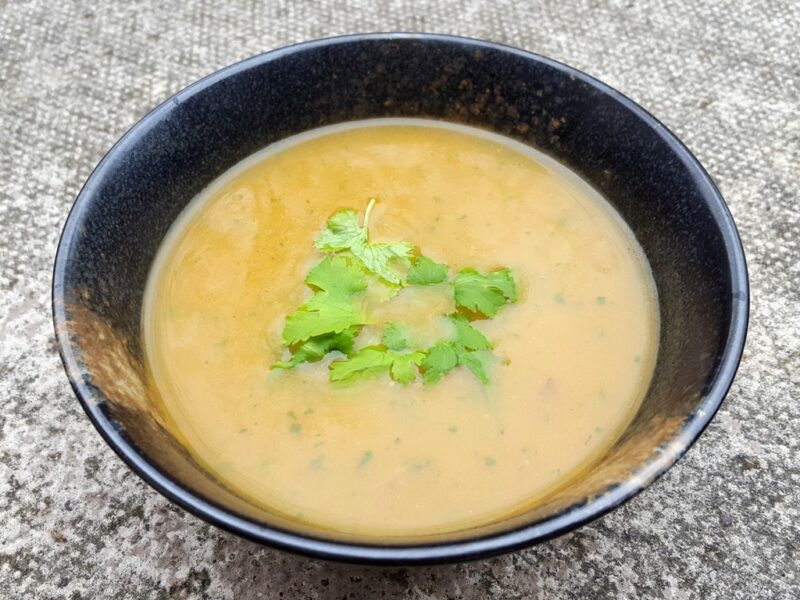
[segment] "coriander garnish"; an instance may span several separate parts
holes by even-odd
[[[349,382],[387,372],[396,383],[407,384],[416,380],[419,372],[425,384],[434,384],[454,368],[462,365],[484,384],[488,384],[492,344],[480,330],[473,325],[474,320],[494,317],[504,305],[518,301],[516,283],[509,268],[483,273],[471,268],[463,268],[450,280],[448,267],[425,256],[414,254],[415,246],[407,242],[377,243],[370,241],[369,219],[377,199],[371,197],[360,225],[357,212],[349,209],[336,212],[330,218],[315,243],[316,248],[329,255],[311,269],[304,282],[314,292],[310,299],[287,317],[282,336],[284,346],[292,354],[285,360],[277,361],[272,368],[291,369],[302,363],[316,362],[334,351],[341,357],[329,364],[331,382]],[[381,344],[355,349],[356,341],[364,325],[373,324],[363,308],[363,295],[373,287],[392,288],[395,294],[408,285],[428,286],[448,283],[442,286],[442,293],[452,294],[457,313],[446,315],[453,327],[454,335],[425,348],[411,345],[406,326],[401,323],[385,323]]]

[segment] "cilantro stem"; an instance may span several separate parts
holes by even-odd
[[[365,211],[364,219],[363,224],[363,228],[366,229],[368,228],[368,224],[371,212],[378,199],[375,197],[370,197],[367,207]]]

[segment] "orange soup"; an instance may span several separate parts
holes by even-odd
[[[480,130],[422,120],[370,120],[318,130],[277,143],[230,170],[194,200],[170,230],[150,276],[143,312],[148,374],[176,433],[214,476],[250,502],[327,530],[384,536],[406,536],[451,531],[491,522],[536,504],[588,468],[614,443],[636,412],[651,378],[658,344],[658,311],[655,287],[644,255],[626,225],[595,190],[551,159],[523,145]],[[339,309],[323,326],[349,334],[344,344],[308,334]],[[328,340],[321,351],[294,365],[286,364],[313,340]],[[381,280],[380,269],[389,265],[398,281]]]

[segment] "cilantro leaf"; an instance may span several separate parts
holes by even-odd
[[[367,243],[367,230],[359,225],[357,212],[349,209],[336,212],[328,219],[326,229],[323,229],[315,243],[315,247],[324,252],[333,253],[350,249],[355,246]]]
[[[489,353],[484,351],[491,348],[490,342],[480,331],[473,327],[463,315],[449,315],[456,328],[456,340],[452,342],[442,341],[430,348],[420,366],[423,372],[423,379],[425,384],[434,384],[441,380],[443,376],[457,366],[464,366],[478,378],[485,385],[489,383],[488,368]]]
[[[507,268],[484,275],[471,268],[464,268],[454,278],[454,294],[456,305],[473,312],[480,313],[487,317],[494,317],[499,309],[507,303],[516,302],[517,298],[516,284],[510,270]]]
[[[335,257],[324,259],[310,270],[305,279],[307,285],[341,299],[349,299],[358,292],[364,291],[367,287],[367,282],[361,270],[344,257]]]
[[[492,344],[481,331],[474,327],[465,316],[457,313],[449,315],[450,320],[454,324],[456,332],[456,344],[470,350],[488,350],[492,348]]]
[[[425,356],[425,352],[417,351],[409,353],[401,353],[377,346],[362,349],[346,360],[334,361],[330,366],[330,380],[346,382],[366,377],[386,371],[390,372],[392,377],[398,382],[404,384],[410,383],[416,379],[415,365],[419,365]]]
[[[391,352],[392,364],[390,371],[392,378],[399,383],[406,384],[413,382],[416,378],[416,371],[414,365],[419,366],[422,361],[425,357],[425,353],[421,351],[401,354],[396,352]]]
[[[437,383],[446,374],[458,365],[458,357],[453,343],[449,342],[440,342],[429,349],[420,366],[423,371],[423,380],[426,385]]]
[[[306,303],[286,318],[283,334],[284,344],[291,346],[317,336],[332,332],[337,333],[355,325],[363,324],[366,320],[361,313],[360,308],[353,303],[334,298],[329,298],[324,294],[316,294]]]
[[[346,360],[340,360],[332,362],[330,366],[330,381],[349,381],[370,376],[384,371],[388,371],[392,365],[392,359],[386,352],[386,351],[376,347],[368,347],[359,351]]]
[[[315,242],[315,246],[323,252],[332,253],[348,251],[359,260],[368,271],[392,284],[401,285],[402,281],[398,273],[389,264],[395,259],[405,259],[410,257],[414,249],[413,245],[406,242],[386,243],[369,243],[368,224],[369,216],[377,198],[371,198],[365,213],[363,226],[359,226],[357,213],[352,210],[343,210],[333,214],[329,219],[325,228]]]
[[[463,347],[456,346],[456,351],[458,359],[458,364],[467,368],[485,385],[489,385],[488,366],[488,353],[477,351],[470,351]]]
[[[359,327],[351,327],[339,333],[330,333],[310,338],[296,349],[288,361],[279,361],[274,364],[273,368],[287,369],[292,368],[304,362],[315,362],[321,359],[327,354],[334,351],[339,351],[348,355],[352,350],[355,338],[359,332]]]
[[[389,282],[398,285],[402,284],[401,278],[394,269],[391,268],[390,263],[393,259],[400,259],[409,258],[414,250],[414,246],[406,242],[400,242],[396,243],[381,243],[373,244],[367,243],[360,246],[354,246],[351,250],[356,257],[359,258],[364,265],[368,270]]]
[[[407,275],[407,283],[417,285],[430,285],[444,282],[447,278],[448,269],[446,265],[436,262],[424,256],[420,256],[412,261],[412,265]]]
[[[406,333],[403,327],[395,323],[387,323],[383,335],[383,343],[389,350],[400,351],[406,349],[408,345],[408,341]]]
[[[343,257],[325,259],[311,270],[306,279],[306,284],[318,290],[309,300],[286,318],[283,337],[285,346],[292,346],[313,337],[331,333],[339,333],[350,327],[363,324],[366,320],[356,299],[367,287],[366,281],[359,268],[353,265]]]

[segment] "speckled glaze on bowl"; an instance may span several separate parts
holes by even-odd
[[[714,183],[686,147],[652,116],[618,92],[579,71],[540,56],[488,42],[439,35],[375,34],[342,37],[304,43],[257,56],[212,74],[169,99],[134,126],[108,153],[82,189],[65,225],[55,263],[53,290],[54,323],[61,354],[71,385],[100,434],[135,472],[166,496],[202,519],[258,542],[322,558],[365,563],[416,564],[474,559],[522,548],[567,532],[608,512],[637,494],[677,461],[703,431],[726,395],[741,357],[746,331],[749,295],[745,260],[735,225]],[[661,334],[657,367],[646,399],[628,430],[587,474],[530,511],[495,523],[448,534],[392,539],[340,534],[293,522],[247,502],[216,482],[163,426],[163,419],[145,384],[140,331],[142,297],[148,271],[168,228],[187,203],[216,177],[248,155],[280,139],[313,128],[351,120],[391,116],[435,118],[490,129],[540,149],[570,167],[602,192],[630,225],[650,261],[660,298]]]

